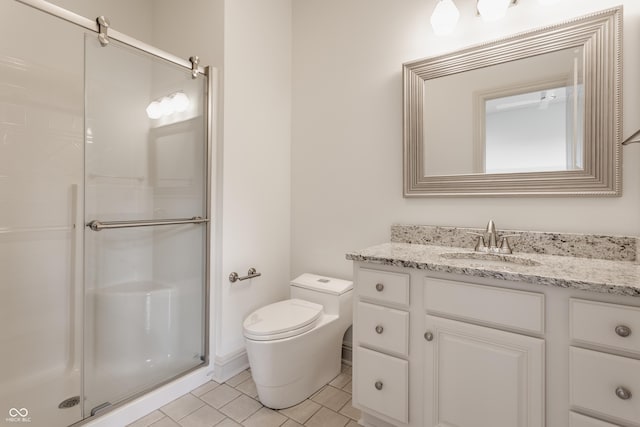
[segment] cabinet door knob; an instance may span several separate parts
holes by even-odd
[[[633,396],[632,395],[631,391],[624,387],[620,386],[616,388],[615,393],[617,397],[623,400],[627,400],[631,398]]]
[[[434,337],[432,332],[428,331],[424,333],[424,336],[425,340],[430,341],[432,341]]]
[[[384,285],[381,283],[377,283],[375,287],[378,292],[382,292],[384,289]]]
[[[624,325],[619,325],[615,327],[615,333],[621,337],[627,337],[631,334],[631,330],[628,326]]]
[[[376,333],[381,334],[382,334],[384,330],[383,326],[379,325],[375,327],[375,329]]]
[[[383,383],[380,381],[376,381],[374,385],[377,390],[382,390],[383,386]]]

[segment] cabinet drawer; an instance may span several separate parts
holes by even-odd
[[[408,362],[404,360],[374,351],[358,347],[356,351],[354,367],[354,402],[365,407],[370,410],[404,423],[408,423]]]
[[[570,427],[619,427],[618,425],[612,424],[604,421],[578,414],[574,412],[570,412]]]
[[[618,419],[634,426],[640,426],[640,361],[635,359],[627,358],[590,350],[570,347],[570,404],[575,407]],[[621,387],[630,392],[630,397],[626,400],[618,396],[617,392]]]
[[[640,355],[640,308],[628,306],[574,299],[570,299],[570,329],[571,339],[616,350],[632,352]]]
[[[425,286],[424,303],[428,313],[455,317],[461,319],[481,322],[500,327],[539,334],[544,333],[544,294],[521,291],[431,278],[425,278]]]
[[[408,350],[409,316],[408,312],[362,302],[358,302],[357,307],[357,312],[356,335],[362,345],[369,346],[385,351],[399,354],[404,356],[408,356]]]
[[[402,273],[386,272],[384,271],[361,268],[358,273],[358,283],[357,283],[359,295],[366,298],[378,301],[409,306],[409,275]]]

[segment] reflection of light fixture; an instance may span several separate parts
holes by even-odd
[[[478,12],[483,19],[485,21],[489,22],[498,20],[504,17],[506,14],[507,9],[511,3],[511,0],[477,0],[477,8]]]
[[[187,110],[189,106],[189,99],[186,94],[182,92],[178,92],[174,94],[173,94],[171,98],[171,101],[176,112],[183,112]]]
[[[447,35],[452,33],[458,21],[460,14],[452,0],[439,0],[431,16],[430,21],[435,34],[439,36],[442,35]]]
[[[151,119],[158,119],[164,116],[168,116],[175,113],[182,113],[188,110],[190,104],[188,96],[183,92],[177,92],[153,101],[147,106],[146,110],[147,116]]]
[[[160,102],[156,101],[154,101],[150,103],[146,109],[147,114],[149,118],[153,119],[157,119],[161,117],[162,115],[162,111],[160,107]]]

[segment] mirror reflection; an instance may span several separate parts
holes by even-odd
[[[583,133],[584,115],[583,66],[583,47],[577,47],[427,80],[424,81],[423,136],[424,176],[468,174],[532,172],[578,170],[584,167]]]

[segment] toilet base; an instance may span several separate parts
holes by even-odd
[[[246,339],[247,351],[251,368],[259,399],[264,406],[274,409],[281,409],[293,406],[305,400],[338,375],[341,370],[341,348],[343,335],[347,325],[337,322],[337,316],[326,316],[314,329],[299,336],[273,341],[257,341]]]

